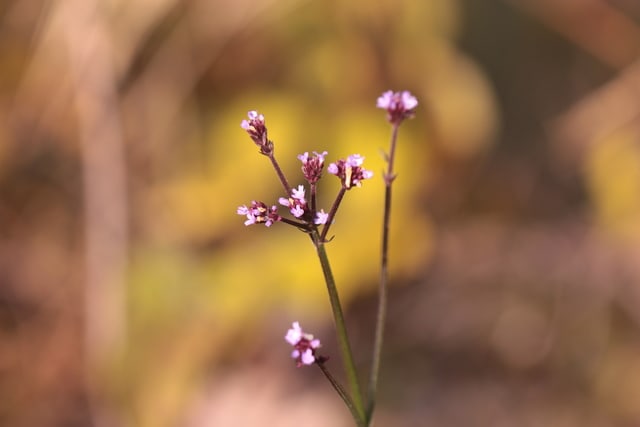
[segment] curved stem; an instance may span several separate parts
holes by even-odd
[[[381,355],[383,343],[387,307],[388,277],[389,227],[391,214],[392,184],[395,178],[393,166],[394,168],[395,151],[398,132],[399,124],[393,124],[387,168],[384,178],[385,186],[385,192],[383,222],[381,253],[381,269],[380,274],[378,306],[376,320],[375,338],[368,392],[368,401],[366,414],[367,426],[371,421],[375,407]]]
[[[335,282],[323,241],[315,230],[312,236],[324,275],[333,314],[340,349],[344,367],[352,397],[353,402],[360,419],[365,420],[365,415],[360,387],[358,380],[345,322]]]
[[[350,411],[354,419],[359,427],[365,427],[366,425],[361,413],[359,413],[353,401],[348,394],[341,385],[332,375],[324,364],[325,363],[318,362],[317,364],[320,369],[342,399]]]

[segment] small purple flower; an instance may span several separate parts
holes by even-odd
[[[246,216],[247,220],[243,223],[247,226],[254,224],[265,224],[265,226],[270,227],[273,223],[281,220],[280,216],[277,212],[277,207],[274,205],[269,207],[262,202],[252,201],[250,207],[244,205],[237,208],[237,214]]]
[[[374,173],[361,167],[365,158],[358,154],[354,154],[349,156],[346,160],[341,159],[334,163],[331,163],[328,168],[328,172],[339,177],[341,179],[343,187],[347,190],[355,186],[360,188],[362,179],[370,179]]]
[[[297,367],[300,367],[304,365],[310,365],[316,362],[317,359],[315,354],[317,349],[321,346],[319,339],[314,339],[313,335],[305,333],[301,328],[298,322],[293,322],[291,330],[289,329],[284,339],[295,348],[291,353],[291,357],[296,360]]]
[[[320,210],[320,211],[316,213],[316,217],[314,221],[315,225],[323,225],[327,222],[329,214],[325,213],[323,209]]]
[[[415,111],[414,111],[418,104],[417,100],[409,91],[395,92],[390,90],[383,93],[377,100],[377,107],[387,111],[387,120],[393,124],[400,124],[405,118],[411,118],[415,115]]]
[[[273,152],[273,143],[268,139],[264,116],[253,110],[248,112],[248,116],[249,120],[243,120],[241,123],[241,127],[246,131],[257,146],[260,147],[260,154],[269,155]]]
[[[299,185],[297,189],[292,189],[292,198],[293,198],[302,202],[306,201],[305,200],[305,190],[303,186],[304,185]]]
[[[306,210],[307,204],[305,197],[305,190],[303,186],[299,185],[297,189],[292,189],[292,193],[290,198],[286,198],[282,197],[278,200],[280,204],[289,208],[291,213],[294,217],[299,218],[303,216]]]
[[[321,176],[324,163],[324,159],[327,154],[327,152],[318,153],[314,151],[314,156],[310,157],[308,152],[303,153],[305,154],[298,155],[298,159],[302,162],[302,169],[305,179],[311,184],[315,183],[319,180]]]

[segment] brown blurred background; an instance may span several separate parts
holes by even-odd
[[[640,3],[634,0],[377,1],[235,0],[5,0],[0,3],[0,425],[17,427],[136,426],[350,426],[349,414],[316,368],[295,369],[283,336],[294,319],[322,339],[333,370],[341,375],[325,288],[313,249],[304,235],[279,223],[272,228],[244,227],[235,207],[257,199],[272,203],[281,195],[275,174],[239,125],[249,109],[264,112],[280,163],[293,183],[302,182],[297,153],[329,150],[328,161],[359,152],[377,176],[349,194],[340,210],[329,249],[363,379],[370,363],[382,210],[381,150],[386,150],[390,129],[374,100],[386,89],[413,91],[420,101],[416,118],[401,127],[392,231],[392,289],[376,426],[640,426]],[[329,176],[321,182],[321,205],[327,210],[338,188]]]

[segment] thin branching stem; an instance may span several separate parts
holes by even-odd
[[[311,227],[308,223],[295,221],[281,216],[280,221],[281,221],[289,225],[291,225],[307,233],[311,231]]]

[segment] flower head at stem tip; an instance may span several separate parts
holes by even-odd
[[[340,178],[343,188],[347,190],[352,188],[361,186],[361,180],[372,178],[374,173],[361,167],[365,158],[358,154],[349,155],[346,160],[342,159],[330,164],[328,168],[328,172]]]
[[[414,117],[416,108],[418,104],[417,99],[408,91],[394,92],[390,90],[383,93],[377,100],[376,106],[387,111],[387,118],[390,123],[395,124],[399,124],[405,119]]]
[[[298,155],[298,159],[302,162],[302,171],[306,180],[311,184],[316,184],[321,177],[324,164],[324,159],[327,154],[327,151],[320,153],[313,151],[314,156],[310,156],[308,152]]]
[[[266,125],[264,116],[253,110],[248,112],[248,120],[242,120],[241,126],[249,135],[254,142],[260,149],[260,153],[269,156],[273,155],[273,142],[268,139]]]
[[[313,335],[304,332],[298,322],[293,322],[292,326],[284,337],[287,342],[295,348],[291,353],[291,357],[296,360],[297,367],[300,367],[304,365],[311,365],[319,361],[323,361],[326,359],[316,355],[316,350],[322,345],[318,339],[314,339]]]

